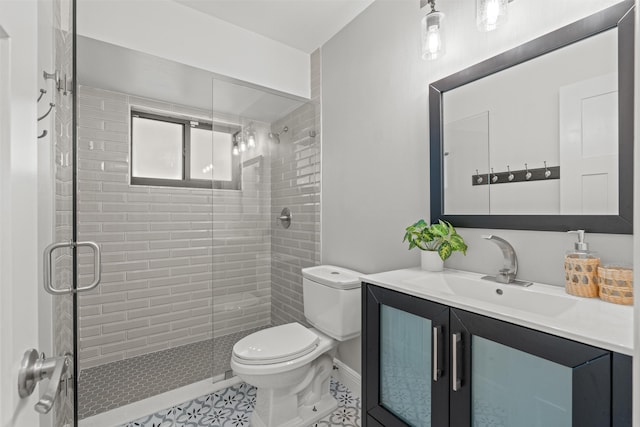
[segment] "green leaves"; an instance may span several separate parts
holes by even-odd
[[[442,243],[438,249],[438,253],[441,259],[445,260],[452,254],[453,250],[452,245],[447,241],[442,242]]]
[[[420,220],[406,228],[403,241],[409,241],[409,250],[417,247],[422,250],[437,251],[442,260],[449,258],[454,251],[459,251],[466,255],[467,246],[463,239],[451,224],[445,221],[439,220],[438,224],[429,225],[422,218]]]
[[[453,250],[462,252],[465,256],[466,254],[467,246],[462,237],[456,233],[455,233],[455,229],[453,234],[450,237],[450,243],[452,247]]]

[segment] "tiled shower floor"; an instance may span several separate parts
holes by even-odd
[[[268,326],[265,326],[183,346],[110,363],[80,371],[78,383],[78,417],[82,419],[187,385],[221,374],[230,369],[229,363],[233,346],[241,338]]]
[[[233,386],[166,409],[156,413],[125,424],[119,427],[193,427],[204,426],[227,427],[249,427],[251,415],[255,406],[256,396],[256,389],[244,382]],[[360,399],[351,393],[352,392],[340,383],[332,379],[330,386],[331,393],[338,402],[338,408],[331,414],[316,423],[310,427],[361,427],[361,406]]]

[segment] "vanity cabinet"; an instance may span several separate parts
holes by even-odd
[[[631,426],[631,357],[405,294],[370,284],[363,284],[363,418],[365,426],[477,426],[532,427],[545,426],[616,427]]]

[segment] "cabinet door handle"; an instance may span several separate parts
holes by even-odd
[[[460,390],[462,383],[460,364],[461,348],[462,338],[461,333],[453,333],[452,336],[452,357],[453,361],[452,372],[452,389],[455,393]]]
[[[439,346],[439,344],[442,332],[442,325],[433,326],[432,334],[433,338],[432,352],[433,366],[433,381],[436,382],[439,380],[442,375],[441,362],[441,354],[442,352]]]

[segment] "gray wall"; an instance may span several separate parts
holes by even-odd
[[[322,47],[322,112],[323,120],[322,187],[322,258],[324,263],[335,264],[367,273],[417,265],[419,254],[407,252],[402,240],[404,227],[427,214],[428,186],[428,154],[426,112],[427,81],[426,71],[419,62],[419,18],[417,2],[399,1],[395,2],[377,1]]]
[[[144,186],[129,185],[129,113],[131,105],[199,118],[212,117],[209,112],[82,86],[79,93],[78,192],[78,240],[92,240],[100,244],[103,251],[102,284],[95,290],[79,297],[80,368],[85,368],[269,324],[271,320],[270,285],[270,175],[269,160],[259,156],[253,162],[248,157],[268,153],[267,144],[260,144],[259,152],[243,156],[243,190],[238,191]],[[90,253],[79,256],[80,281],[84,286],[92,277],[93,265]],[[267,124],[253,122],[260,140],[266,140]]]
[[[320,264],[320,149],[321,145],[320,122],[320,50],[315,50],[311,56],[311,101],[272,124],[272,131],[278,133],[287,125],[289,132],[280,134],[280,143],[271,140],[271,287],[272,303],[271,318],[273,326],[296,321],[305,324],[301,268]],[[284,206],[291,210],[293,219],[289,229],[282,228],[278,219]],[[310,132],[315,132],[315,137],[310,137]]]
[[[315,106],[311,103],[307,103],[271,125],[273,132],[280,132],[285,125],[290,131],[280,134],[280,143],[272,143],[271,172],[271,286],[272,303],[271,318],[273,325],[295,322],[306,323],[304,315],[301,268],[317,265],[319,256],[320,164],[320,136],[310,137],[308,132],[315,131]],[[291,226],[287,229],[282,227],[278,218],[285,207],[290,209],[292,216]]]
[[[510,17],[507,26],[490,33],[478,33],[474,23],[475,3],[467,0],[451,0],[438,5],[447,14],[446,55],[437,61],[424,61],[420,58],[418,1],[386,1],[378,0],[322,47],[323,176],[322,213],[322,262],[341,265],[368,273],[419,265],[418,251],[408,252],[402,238],[405,227],[419,218],[429,218],[427,84],[431,82],[613,4],[614,0],[605,1],[559,2],[544,0],[533,2],[521,1],[510,4]],[[563,285],[563,252],[572,247],[573,238],[564,233],[503,230],[495,230],[495,234],[502,236],[513,244],[519,256],[521,278],[558,285]],[[499,249],[479,237],[494,231],[477,229],[459,229],[469,246],[467,256],[456,253],[445,264],[449,267],[485,273],[497,270],[501,265],[502,258]],[[632,262],[632,236],[592,235],[588,237],[593,249],[601,253],[603,261]],[[344,356],[353,361],[350,365],[357,368],[359,354]],[[353,353],[358,353],[360,348],[352,346]]]

